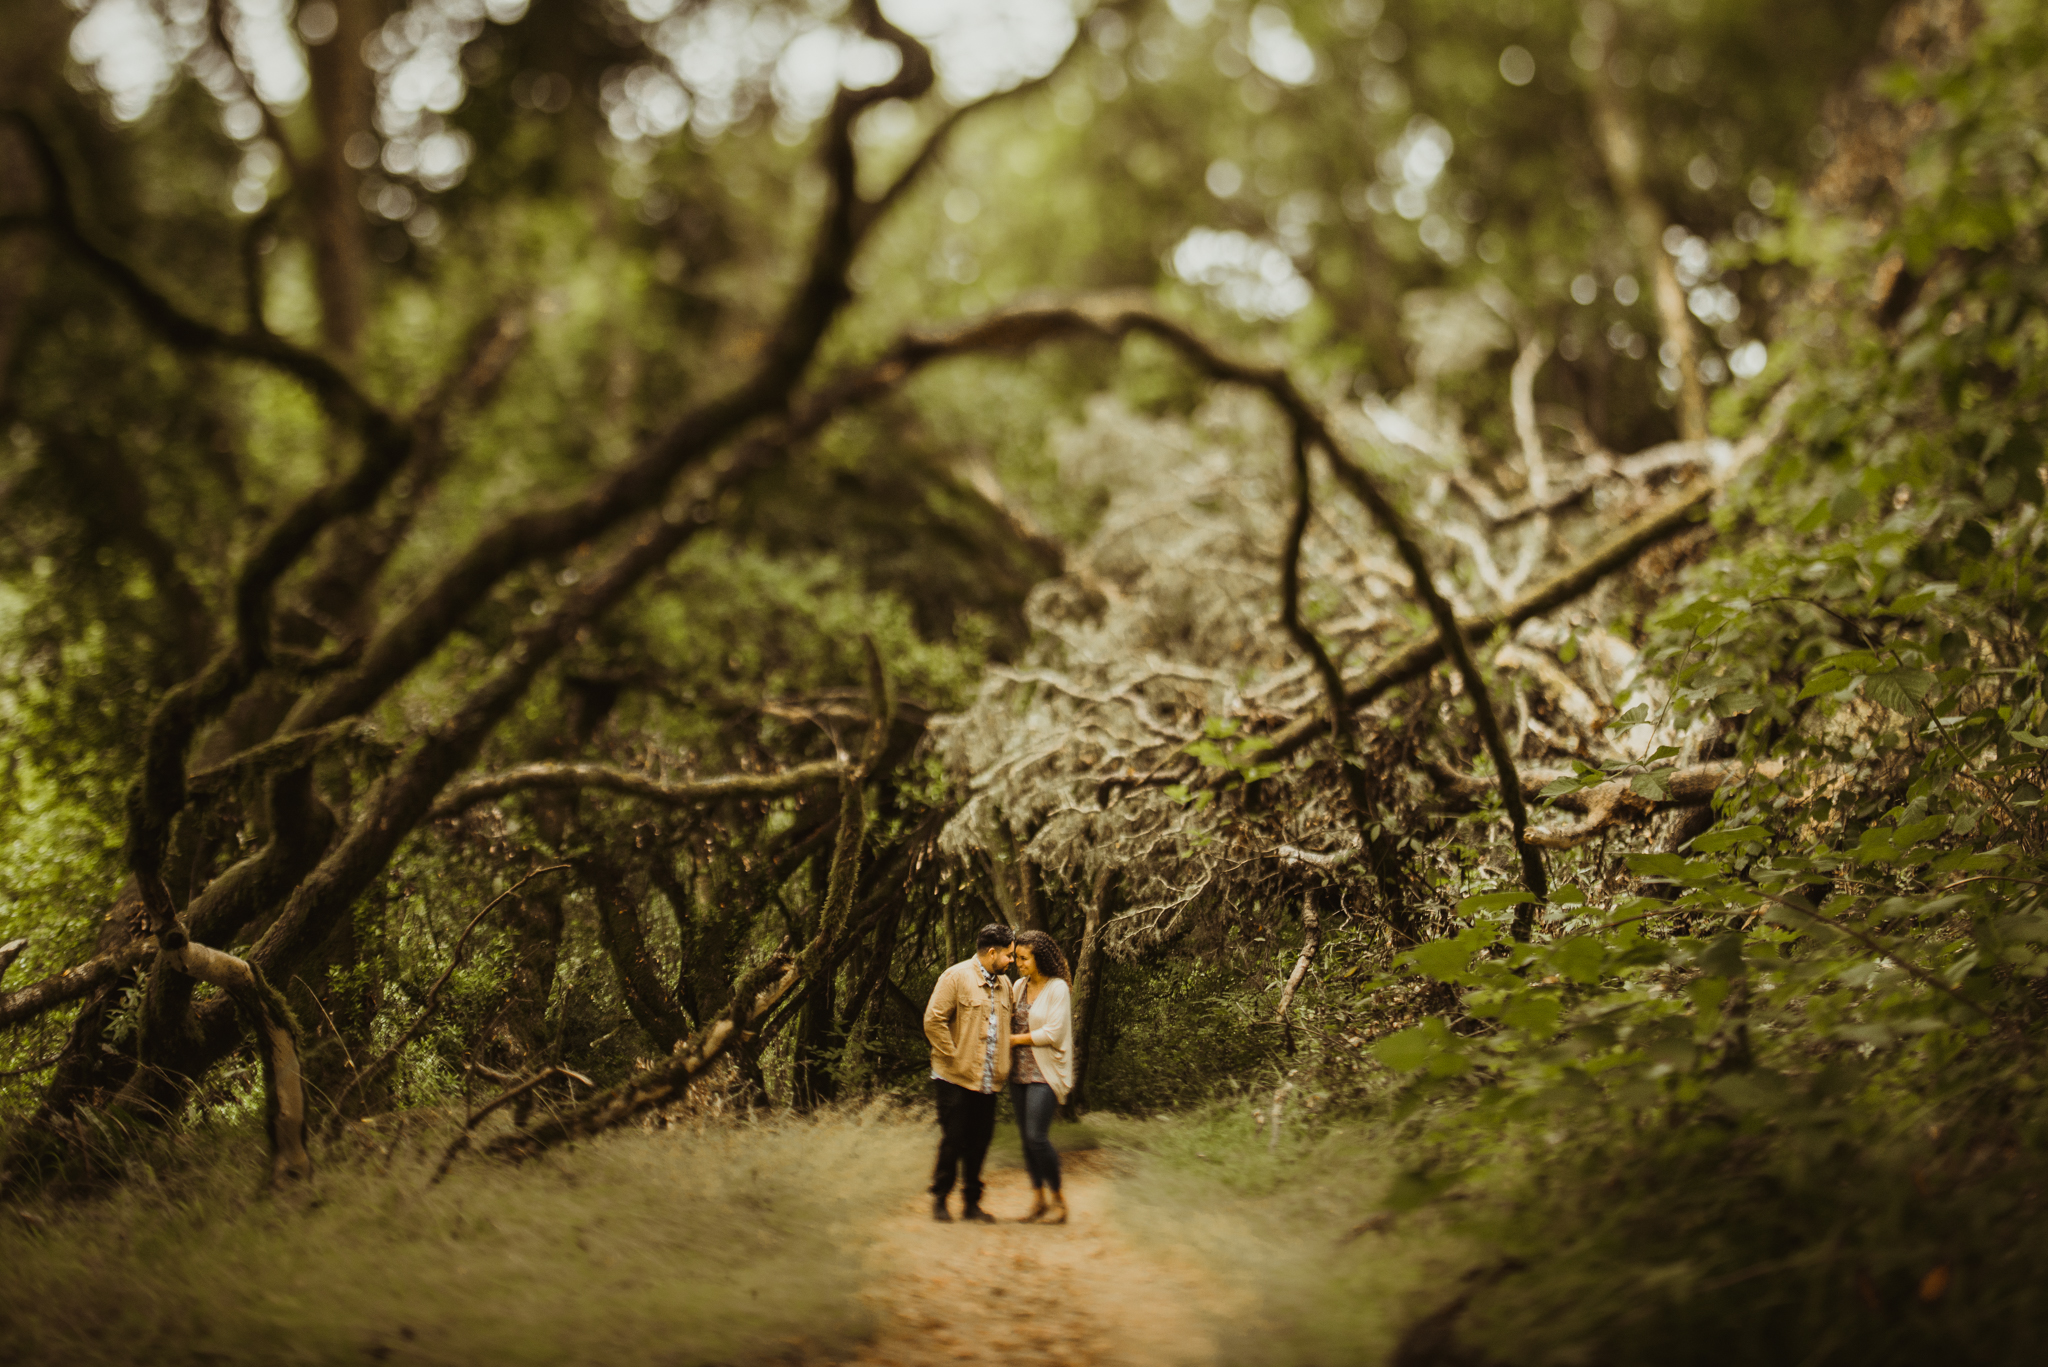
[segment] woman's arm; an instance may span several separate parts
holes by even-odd
[[[1048,986],[1043,999],[1050,1021],[1030,1033],[1030,1043],[1061,1051],[1071,1046],[1071,992],[1064,980],[1056,980]]]

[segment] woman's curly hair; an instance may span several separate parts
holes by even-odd
[[[1015,941],[1016,946],[1030,948],[1038,967],[1049,976],[1067,980],[1070,976],[1067,960],[1053,939],[1044,931],[1028,930],[1017,933]]]

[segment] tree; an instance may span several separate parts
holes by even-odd
[[[60,84],[66,16],[46,6],[14,74],[8,250],[31,264],[5,310],[19,624],[10,628],[17,829],[107,833],[34,937],[39,978],[0,1001],[9,1024],[78,1002],[36,1125],[49,1137],[84,1103],[173,1116],[240,1042],[239,1009],[266,1044],[281,1173],[302,1168],[289,988],[341,1046],[377,1012],[335,984],[388,981],[354,932],[365,899],[440,858],[492,890],[507,845],[569,860],[589,894],[621,1007],[672,1060],[509,1145],[529,1148],[670,1097],[731,1044],[807,1008],[810,1050],[896,990],[891,956],[925,956],[976,900],[1067,916],[1109,865],[1054,855],[1021,794],[997,804],[1018,861],[990,861],[973,775],[949,797],[903,766],[927,709],[893,704],[854,644],[866,631],[897,690],[955,706],[983,660],[1025,656],[1025,596],[1099,530],[1091,492],[1065,489],[1038,436],[1105,391],[1171,429],[1217,385],[1250,387],[1278,406],[1284,437],[1247,418],[1249,439],[1292,448],[1293,538],[1258,525],[1259,563],[1286,551],[1288,641],[1318,678],[1270,754],[1296,754],[1334,725],[1337,777],[1358,773],[1354,710],[1448,657],[1497,777],[1518,838],[1528,824],[1496,688],[1467,638],[1549,613],[1690,523],[1705,485],[1550,575],[1551,533],[1597,478],[1549,491],[1546,448],[1562,430],[1588,467],[1677,436],[1695,444],[1620,469],[1650,479],[1703,461],[1707,393],[1758,354],[1772,271],[1728,272],[1707,238],[1757,239],[1821,94],[1870,41],[1870,6],[1778,16],[1673,11],[1102,6],[1077,28],[1052,10],[1012,71],[987,76],[941,27],[914,36],[870,3],[824,20],[781,6],[416,5],[385,17],[356,0],[300,6],[291,29],[230,3],[122,37],[96,8],[69,35],[84,94]],[[1317,512],[1353,543],[1389,536],[1429,628],[1362,684],[1318,643]],[[1117,776],[1059,779],[1145,804],[1251,786],[1231,707],[1186,697]],[[507,1061],[534,1062],[566,916],[553,891],[515,900],[525,936]],[[1414,525],[1419,454],[1479,511],[1458,552]],[[1348,825],[1370,847],[1403,802],[1343,779]],[[1187,890],[1187,868],[1121,864],[1125,907],[1103,930],[1143,923],[1143,876]],[[969,894],[919,878],[909,948],[900,870],[950,865],[996,882]],[[1378,914],[1413,939],[1398,855],[1380,852]],[[1515,840],[1524,894],[1549,891],[1536,846]],[[158,73],[138,83],[126,42],[156,43]],[[675,915],[651,944],[641,913],[657,891]],[[1368,519],[1316,484],[1312,456]],[[518,793],[509,818],[459,814]],[[871,803],[883,819],[860,881]]]

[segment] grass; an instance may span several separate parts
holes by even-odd
[[[1445,1300],[1477,1253],[1428,1210],[1387,1216],[1389,1200],[1401,1205],[1398,1175],[1378,1132],[1363,1121],[1308,1131],[1291,1125],[1275,1150],[1245,1103],[1223,1104],[1149,1121],[1090,1117],[1105,1146],[1120,1158],[1119,1218],[1155,1249],[1193,1255],[1248,1301],[1223,1333],[1221,1359],[1240,1367],[1327,1367],[1388,1361],[1409,1322]]]
[[[423,1127],[390,1154],[329,1155],[308,1191],[270,1196],[254,1189],[266,1161],[253,1131],[193,1135],[163,1144],[110,1193],[86,1201],[25,1207],[0,1226],[0,1266],[7,1269],[0,1335],[9,1364],[361,1363],[712,1364],[786,1356],[799,1341],[827,1348],[849,1342],[868,1327],[859,1300],[860,1226],[896,1199],[928,1160],[930,1129],[870,1112],[818,1119],[620,1133],[520,1169],[470,1160],[437,1187],[427,1181],[447,1134]]]
[[[985,1165],[987,1170],[1020,1169],[1025,1167],[1020,1129],[1009,1115],[1009,1105],[1004,1101],[1000,1106]],[[1092,1114],[1086,1122],[1069,1122],[1058,1118],[1053,1121],[1048,1136],[1056,1151],[1062,1155],[1099,1149],[1102,1145],[1102,1128]]]

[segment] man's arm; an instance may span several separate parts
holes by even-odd
[[[957,1010],[957,989],[951,969],[941,975],[935,986],[924,1015],[924,1030],[933,1050],[948,1058],[956,1051],[953,1036],[953,1020]]]

